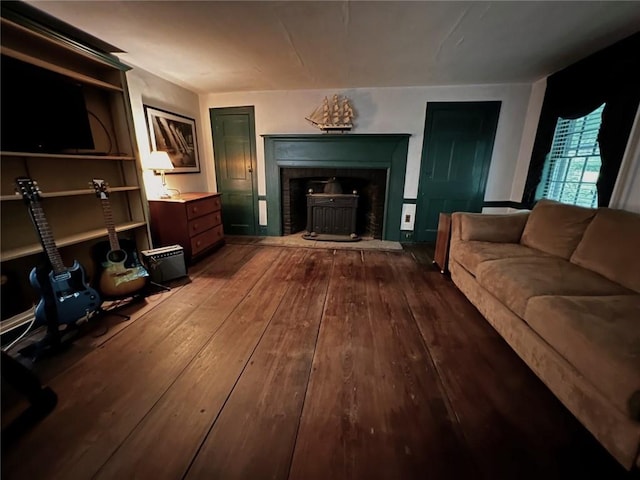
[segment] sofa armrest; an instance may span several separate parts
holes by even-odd
[[[529,215],[529,210],[512,214],[487,214],[456,212],[452,214],[452,242],[457,241],[468,241],[472,240],[501,243],[519,243],[523,231]]]

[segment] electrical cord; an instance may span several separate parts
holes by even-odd
[[[34,314],[33,318],[28,325],[24,332],[11,342],[9,345],[2,349],[2,351],[7,352],[21,340],[23,339],[25,335],[28,333],[35,322],[36,318]]]
[[[101,126],[103,129],[109,141],[109,145],[108,149],[107,154],[111,154],[112,153],[113,143],[112,139],[106,127],[99,117],[91,111],[87,110],[88,114],[94,117]]]

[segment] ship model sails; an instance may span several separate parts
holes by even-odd
[[[307,118],[305,119],[321,130],[326,132],[347,131],[351,130],[353,126],[352,122],[354,115],[353,109],[349,103],[348,99],[344,96],[341,100],[338,95],[334,95],[330,102],[326,96],[321,105]]]

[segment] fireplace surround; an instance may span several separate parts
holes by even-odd
[[[377,219],[381,224],[379,233],[372,236],[386,240],[399,241],[401,216],[409,135],[405,134],[333,134],[293,135],[263,135],[265,143],[265,161],[267,196],[267,235],[278,236],[285,234],[283,219],[284,215],[283,188],[283,177],[288,178],[287,169],[296,169],[297,178],[321,179],[333,176],[344,178],[360,178],[360,182],[364,184],[371,181],[369,177],[375,177],[380,174],[371,171],[383,172],[385,188],[382,210]],[[319,177],[316,169],[324,169]],[[308,174],[299,170],[309,169]]]

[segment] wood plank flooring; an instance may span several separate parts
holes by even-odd
[[[233,245],[227,245],[191,269],[191,280],[127,309],[133,320],[100,319],[94,329],[109,328],[99,339],[86,334],[67,352],[34,365],[38,375],[60,396],[56,410],[2,452],[2,479],[148,479],[392,479],[635,478],[623,470],[541,383],[447,278],[436,272],[415,247],[402,253]]]

